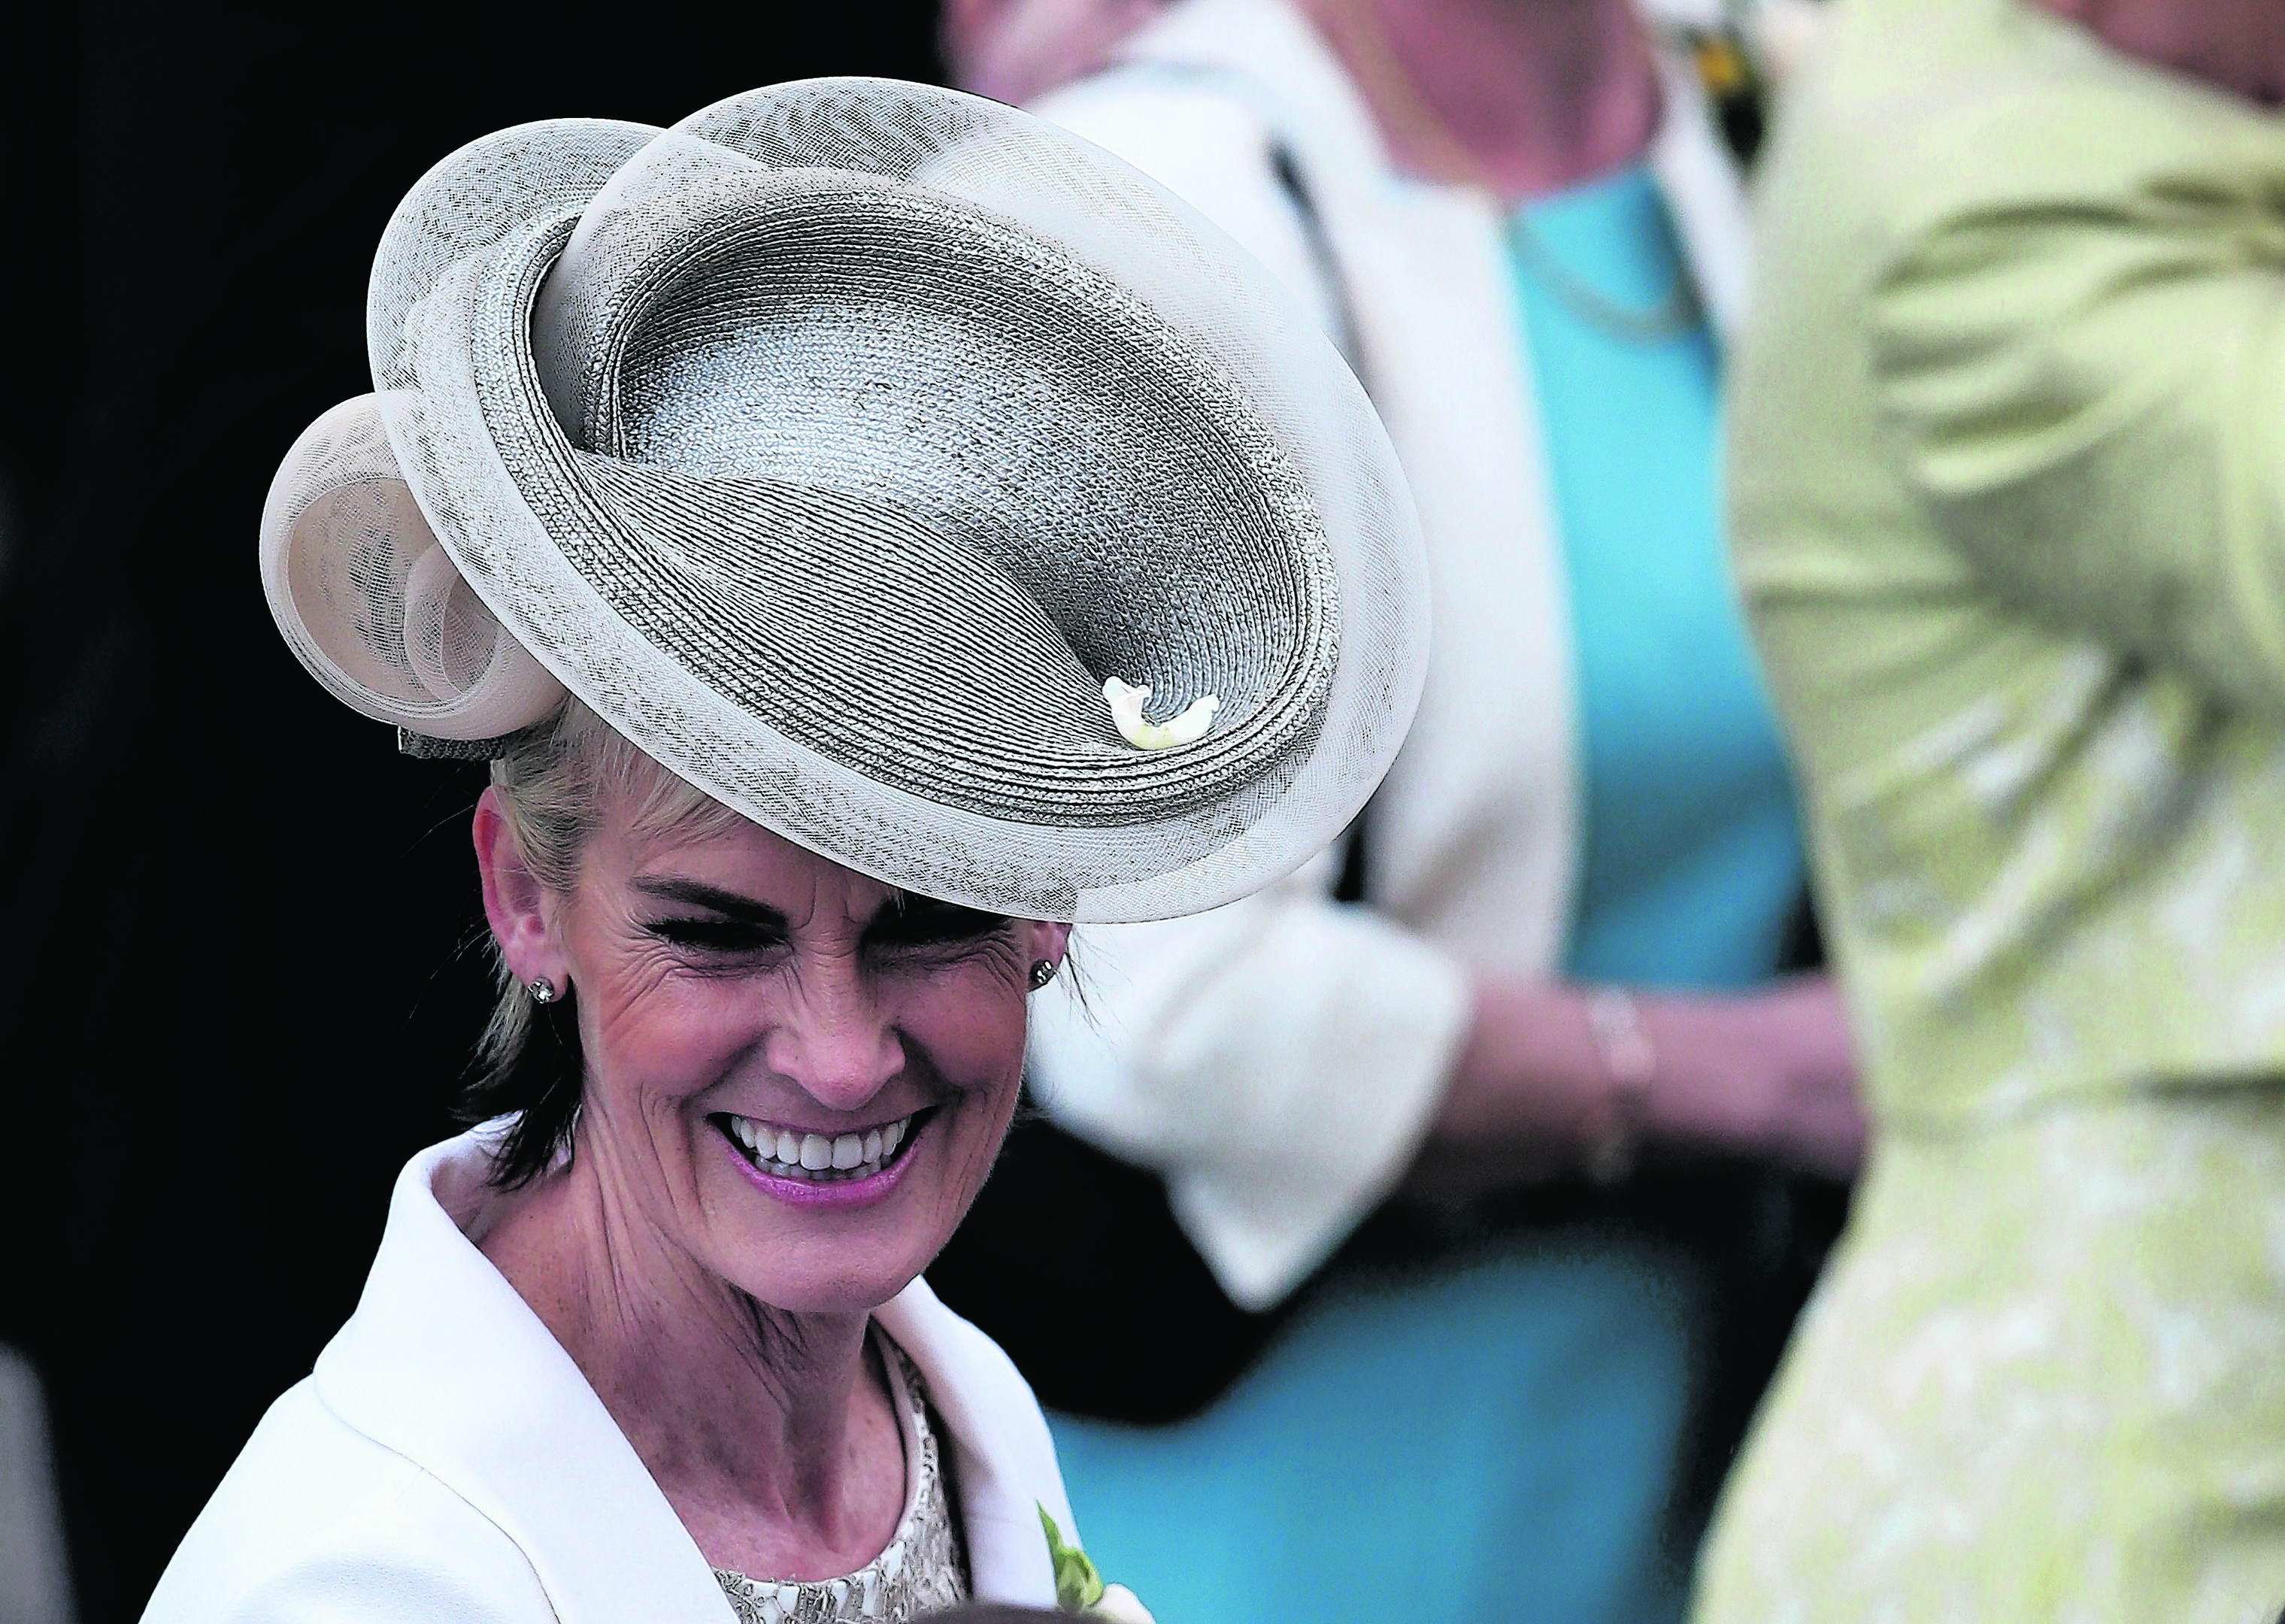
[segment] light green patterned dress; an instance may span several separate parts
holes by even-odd
[[[965,1554],[946,1486],[938,1441],[930,1422],[925,1389],[920,1374],[885,1334],[876,1335],[895,1402],[907,1465],[907,1502],[891,1542],[875,1559],[852,1574],[825,1580],[802,1581],[760,1579],[718,1568],[714,1573],[740,1624],[899,1624],[963,1604],[972,1593]]]
[[[1730,1488],[1700,1567],[1697,1616],[1707,1624],[1856,1620],[2273,1620],[2285,1599],[2285,126],[2277,116],[2126,60],[2020,0],[1839,0],[1822,52],[1788,104],[1762,185],[1756,311],[1734,381],[1733,545],[1758,637],[1802,770],[1828,934],[1861,1032],[1877,1141],[1856,1213]]]

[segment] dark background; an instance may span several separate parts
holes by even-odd
[[[352,1306],[402,1160],[444,1134],[465,1052],[489,999],[464,814],[483,783],[478,770],[400,759],[386,729],[352,718],[295,667],[267,617],[255,569],[255,527],[269,479],[291,441],[323,409],[369,388],[361,307],[371,254],[392,207],[425,168],[468,138],[527,119],[588,114],[669,123],[725,95],[775,80],[844,71],[937,79],[933,5],[642,7],[610,13],[476,4],[375,12],[326,8],[269,27],[213,8],[17,7],[1,50],[0,475],[9,534],[0,596],[0,1338],[27,1352],[46,1377],[83,1620],[133,1620],[180,1535],[269,1401],[299,1377]]]

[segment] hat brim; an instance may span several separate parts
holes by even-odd
[[[780,86],[702,111],[674,132],[781,169],[829,158],[840,168],[913,173],[915,129],[960,127],[938,153],[962,141],[1027,149],[1028,179],[1011,189],[1009,163],[938,163],[930,183],[973,185],[981,205],[1012,212],[1111,275],[1128,268],[1144,238],[1153,255],[1190,255],[1220,279],[1211,298],[1180,286],[1152,291],[1196,326],[1243,390],[1254,390],[1322,521],[1344,628],[1307,742],[1277,771],[1170,813],[1139,801],[1131,818],[1110,822],[1057,821],[1050,806],[1019,816],[988,815],[896,786],[814,749],[722,693],[619,613],[570,558],[609,541],[610,519],[580,500],[561,473],[571,451],[531,362],[531,302],[541,277],[598,192],[659,132],[640,126],[574,120],[525,126],[475,142],[430,171],[396,215],[377,255],[369,306],[369,341],[389,435],[413,498],[468,585],[541,667],[669,769],[750,818],[846,866],[914,891],[997,912],[1075,921],[1129,921],[1188,914],[1237,898],[1293,870],[1346,828],[1395,754],[1419,695],[1426,645],[1425,562],[1401,473],[1376,417],[1338,355],[1260,268],[1204,220],[1119,161],[1038,120],[954,93],[865,80]],[[871,155],[837,137],[828,152],[800,144],[821,105],[860,95],[876,111],[884,94],[905,96],[896,150]],[[916,748],[962,749],[955,739],[917,741]]]

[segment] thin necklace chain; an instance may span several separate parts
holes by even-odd
[[[1576,317],[1620,341],[1648,347],[1682,336],[1696,328],[1701,322],[1701,307],[1688,275],[1678,268],[1674,286],[1659,304],[1642,310],[1610,298],[1569,266],[1539,237],[1520,208],[1507,215],[1507,229],[1513,247],[1527,271]]]
[[[1348,43],[1364,60],[1351,62],[1352,70],[1375,91],[1385,114],[1432,153],[1442,175],[1500,199],[1485,163],[1459,140],[1391,45],[1370,0],[1347,0],[1338,7]],[[1567,264],[1539,237],[1519,206],[1502,208],[1510,240],[1525,268],[1579,319],[1621,341],[1647,346],[1679,337],[1699,326],[1703,313],[1689,276],[1682,272],[1666,298],[1648,309],[1633,308],[1608,296]]]

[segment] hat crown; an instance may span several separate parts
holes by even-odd
[[[1276,758],[1306,748],[1323,711],[1341,617],[1321,524],[1304,484],[1230,381],[1145,301],[1030,222],[961,193],[955,129],[935,129],[911,174],[765,160],[839,153],[742,152],[678,128],[635,153],[583,212],[531,302],[530,357],[553,412],[601,498],[634,529],[668,529],[674,511],[712,510],[674,549],[697,572],[777,584],[745,607],[745,647],[770,641],[772,621],[836,595],[868,603],[868,619],[822,657],[849,662],[835,715],[807,714],[796,687],[743,677],[755,711],[825,755],[988,815],[1119,823],[1142,804],[1171,808],[1229,794],[1242,773],[1270,796],[1284,786]],[[1150,685],[1162,715],[1212,694],[1221,707],[1204,749],[1227,757],[1227,771],[1137,752],[1120,737],[1100,693],[1108,677]],[[892,713],[915,699],[880,686],[898,644],[938,651],[936,741],[900,765],[852,735],[852,708]],[[1033,782],[957,782],[940,754],[966,728],[984,755],[1037,762]],[[662,600],[648,581],[620,607],[634,621]],[[935,100],[936,122],[962,123],[962,108]],[[704,674],[718,688],[739,685],[726,663]]]

